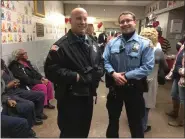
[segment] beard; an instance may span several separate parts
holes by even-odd
[[[121,30],[123,34],[127,34],[131,33],[135,31],[135,28],[131,27],[129,28],[121,29]]]

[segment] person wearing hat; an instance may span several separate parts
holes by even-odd
[[[170,43],[169,42],[166,38],[162,37],[162,29],[159,25],[158,27],[156,27],[157,32],[158,30],[158,40],[161,45],[163,51],[166,55],[168,53],[169,49],[171,49]]]

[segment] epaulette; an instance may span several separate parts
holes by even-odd
[[[67,39],[67,34],[65,35],[58,40],[55,44],[61,45],[59,44],[61,43],[65,40]]]
[[[58,40],[58,41],[53,44],[56,45],[61,45],[59,44],[63,43],[63,40],[64,42],[67,38],[67,34],[65,35]]]
[[[120,38],[121,40],[121,37],[119,35],[118,37],[114,38],[111,40],[109,42],[111,46],[115,44]]]

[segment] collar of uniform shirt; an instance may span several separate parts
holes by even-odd
[[[127,41],[125,39],[122,34],[121,36],[120,34],[121,39],[125,42],[128,42],[134,40],[138,42],[139,42],[138,34],[135,32],[131,38]]]
[[[83,42],[87,42],[88,40],[88,39],[87,35],[78,35],[74,34],[76,37],[77,35],[77,38],[81,40]]]
[[[70,29],[67,34],[68,39],[69,37],[70,43],[71,44],[81,41],[84,42],[84,41],[87,42],[88,40],[88,39],[87,35],[78,35],[72,32],[71,29]],[[85,36],[85,40],[81,38],[83,37]]]

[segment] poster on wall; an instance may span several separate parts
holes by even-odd
[[[34,2],[32,1],[21,1],[5,0],[1,0],[1,18],[2,22],[1,27],[2,36],[1,34],[2,43],[14,43],[27,42],[34,41],[38,39],[42,40],[45,39],[50,39],[52,38],[57,39],[63,35],[65,34],[61,32],[64,32],[64,28],[60,28],[60,26],[55,26],[46,20],[42,18],[34,16],[33,14],[34,10]],[[36,22],[43,24],[47,24],[44,27],[42,35],[41,34],[42,37],[37,38],[37,35],[38,31],[36,31]],[[54,6],[53,10],[58,11],[59,6],[58,8]],[[38,13],[42,12],[44,16],[44,12],[37,10]],[[51,9],[50,5],[46,8]],[[41,4],[44,2],[40,3]],[[53,3],[52,1],[51,4]],[[39,6],[38,4],[37,7]],[[44,7],[43,8],[45,11]]]
[[[17,23],[21,23],[22,22],[22,18],[21,14],[17,13]]]
[[[11,1],[11,10],[15,12],[16,11],[15,2],[13,1]]]
[[[12,29],[11,22],[7,22],[7,26],[8,32],[12,32]]]
[[[2,43],[7,43],[7,33],[2,33]]]
[[[1,8],[4,8],[5,6],[4,0],[1,0]]]
[[[27,16],[28,14],[28,7],[26,6],[24,6],[24,12]]]
[[[24,24],[22,27],[22,33],[26,33],[26,29]]]
[[[13,43],[13,37],[12,33],[8,33],[8,43]]]
[[[2,21],[1,28],[1,32],[7,32],[7,25],[6,21]]]
[[[17,29],[20,34],[22,31],[21,24],[17,24]]]
[[[6,19],[7,21],[11,21],[11,12],[10,11],[6,11]]]
[[[13,35],[13,39],[16,44],[17,42],[17,33],[14,33]]]
[[[20,33],[18,33],[18,42],[22,42],[22,34]]]
[[[17,32],[17,23],[15,22],[13,22],[13,32]]]
[[[4,9],[2,9],[1,14],[1,20],[5,20],[6,18],[5,17],[5,13]]]

